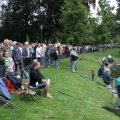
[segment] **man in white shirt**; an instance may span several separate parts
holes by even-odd
[[[38,62],[41,62],[42,55],[41,52],[40,45],[39,43],[36,49],[36,57],[38,60]]]

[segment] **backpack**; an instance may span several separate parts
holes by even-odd
[[[4,79],[3,77],[3,82],[4,82],[9,92],[14,92],[16,90],[14,86],[12,81],[5,77]]]
[[[8,100],[12,99],[12,96],[9,92],[6,86],[1,78],[0,79],[0,90],[3,95],[8,99],[10,99]]]

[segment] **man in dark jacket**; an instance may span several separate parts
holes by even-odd
[[[116,79],[111,77],[110,74],[111,72],[109,68],[108,69],[107,67],[106,72],[103,73],[103,80],[106,85],[107,88],[111,88],[110,89],[115,87],[115,81]]]
[[[98,76],[101,76],[99,77],[103,76],[104,71],[105,73],[104,69],[105,65],[103,64],[102,64],[98,71]]]
[[[33,65],[34,66],[30,68],[30,85],[34,87],[43,88],[44,88],[45,96],[45,97],[52,98],[53,98],[48,92],[48,90],[50,86],[50,79],[45,79],[45,78],[39,71],[40,67],[40,63],[38,62],[34,62]]]
[[[30,64],[30,56],[29,43],[27,42],[26,41],[22,49],[22,53],[23,59],[24,67]]]
[[[76,71],[76,61],[78,58],[78,54],[76,53],[76,49],[77,48],[73,47],[73,51],[72,49],[70,54],[71,62],[72,72],[75,73]]]
[[[52,54],[52,55],[54,62],[54,68],[59,68],[58,61],[58,53],[57,48],[54,48],[54,50]]]
[[[20,49],[19,50],[20,42],[19,44],[17,41],[16,46],[17,47],[13,48],[13,60],[15,63],[15,71],[17,74],[18,66],[19,64],[19,69],[21,69],[22,65],[22,55]]]

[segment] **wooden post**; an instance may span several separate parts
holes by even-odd
[[[92,81],[94,81],[94,70],[92,68]]]

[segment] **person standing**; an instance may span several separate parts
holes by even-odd
[[[18,67],[18,65],[20,70],[22,66],[22,55],[20,49],[19,50],[20,43],[17,42],[15,48],[13,50],[13,60],[15,64],[15,72],[17,75]]]
[[[50,50],[48,49],[46,53],[46,55],[47,67],[50,67],[50,58],[51,60],[50,54]]]
[[[74,46],[73,49],[70,54],[71,59],[71,63],[72,71],[74,74],[76,71],[76,61],[78,58],[78,54],[76,52],[76,48]]]
[[[5,74],[5,60],[4,60],[2,55],[3,53],[3,52],[0,48],[0,77],[3,78]]]
[[[13,60],[10,56],[9,58],[9,51],[8,53],[6,50],[4,59],[5,61],[5,71],[8,72],[6,71],[13,72],[13,68],[14,64]]]
[[[52,54],[52,55],[54,62],[54,68],[59,68],[58,61],[58,53],[57,48],[54,48],[54,50]]]
[[[7,51],[9,52],[9,56],[12,57],[11,49],[9,44],[9,40],[7,39],[5,39],[4,42],[4,44],[2,48],[3,52],[3,57],[5,53],[5,51]]]
[[[29,44],[28,42],[25,42],[23,48],[22,49],[22,53],[23,59],[24,67],[30,64],[30,57]]]
[[[40,42],[37,46],[36,51],[36,58],[40,64],[41,61],[42,55],[42,54],[40,50]]]

